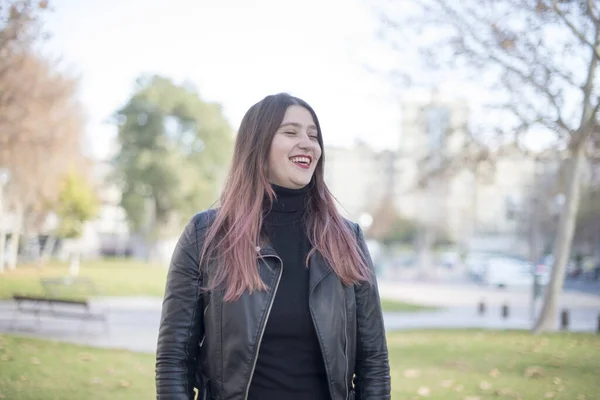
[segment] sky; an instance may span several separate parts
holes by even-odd
[[[376,39],[377,23],[365,0],[305,0],[298,2],[271,0],[107,0],[102,1],[56,0],[51,2],[54,11],[47,19],[47,28],[52,38],[45,48],[51,55],[59,55],[67,71],[81,76],[80,97],[87,114],[88,153],[100,158],[108,156],[117,129],[106,120],[131,96],[135,79],[142,74],[164,74],[179,83],[188,81],[193,83],[204,100],[220,102],[233,129],[237,130],[243,115],[250,106],[269,94],[284,91],[304,99],[311,104],[319,116],[326,145],[347,146],[360,139],[379,149],[396,147],[400,136],[399,108],[394,87],[384,76],[370,71],[365,66],[387,60],[383,44]]]

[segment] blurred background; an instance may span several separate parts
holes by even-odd
[[[167,267],[178,236],[194,213],[216,205],[228,169],[237,128],[246,109],[267,95],[284,91],[309,101],[320,118],[325,146],[325,181],[337,200],[340,212],[363,227],[376,269],[391,344],[394,399],[428,397],[433,399],[534,398],[597,399],[599,340],[590,333],[600,331],[600,4],[588,0],[462,1],[428,0],[226,1],[52,1],[0,0],[0,333],[0,398],[34,399],[65,398],[146,398],[154,396],[152,358]],[[71,384],[52,375],[61,368],[38,371],[58,353],[72,356],[73,365],[106,359],[98,371],[73,369]],[[488,360],[489,354],[510,354],[514,348],[534,348],[532,361]],[[77,347],[55,347],[47,339],[115,349],[117,353],[98,353]],[[506,376],[517,375],[515,386],[495,384],[499,365],[508,363]],[[468,358],[469,343],[490,343],[469,360],[447,354],[460,350]],[[582,359],[580,367],[548,372],[547,361],[565,364]],[[557,330],[587,332],[575,337],[543,334]],[[584,344],[589,352],[564,351]],[[136,352],[123,361],[124,349]]]

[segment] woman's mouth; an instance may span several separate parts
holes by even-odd
[[[290,162],[291,161],[296,165],[301,168],[305,169],[309,169],[312,163],[312,158],[309,156],[295,156],[290,158]]]

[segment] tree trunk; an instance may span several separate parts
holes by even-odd
[[[56,245],[56,236],[49,234],[45,242],[44,246],[41,252],[40,262],[39,264],[42,268],[45,264],[50,258],[53,252]]]
[[[77,245],[76,244],[76,248],[71,255],[71,258],[69,268],[69,272],[70,276],[75,277],[78,275],[80,267],[80,255],[79,246]]]
[[[20,202],[17,202],[15,208],[15,218],[12,231],[11,238],[9,253],[10,255],[8,267],[10,269],[15,269],[17,264],[18,258],[19,241],[20,239],[23,222],[24,211],[23,206]]]
[[[418,244],[418,266],[419,270],[417,278],[426,280],[431,278],[433,274],[433,246],[435,239],[435,234],[432,228],[426,225],[422,229],[419,235]]]
[[[4,187],[0,185],[0,273],[4,271],[5,266],[6,262],[5,254],[6,242],[6,233],[5,229],[6,223],[6,217],[7,213],[5,213],[4,208]]]
[[[580,198],[581,174],[585,157],[585,147],[586,141],[582,140],[574,151],[572,156],[569,171],[565,196],[565,203],[561,212],[555,241],[553,251],[553,262],[551,280],[546,290],[542,310],[533,330],[536,333],[554,330],[557,313],[556,312],[558,296],[562,290],[565,274],[565,270],[570,253]]]
[[[0,221],[0,273],[3,272],[6,264],[5,252],[6,242],[6,233],[3,228],[2,225],[3,221]]]

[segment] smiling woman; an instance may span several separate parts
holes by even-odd
[[[359,225],[342,219],[324,180],[323,138],[317,114],[304,100],[283,93],[266,97],[251,107],[243,118],[236,140],[233,161],[218,209],[199,212],[185,228],[174,253],[168,275],[157,348],[156,379],[158,399],[192,399],[194,387],[199,391],[201,400],[224,398],[235,400],[352,400],[385,400],[390,398],[389,362],[380,301],[371,259]]]
[[[307,108],[297,105],[293,105],[287,108],[281,125],[272,139],[268,160],[269,181],[284,188],[299,189],[309,184],[311,180],[322,153],[321,147],[319,143],[319,134],[311,113]]]

